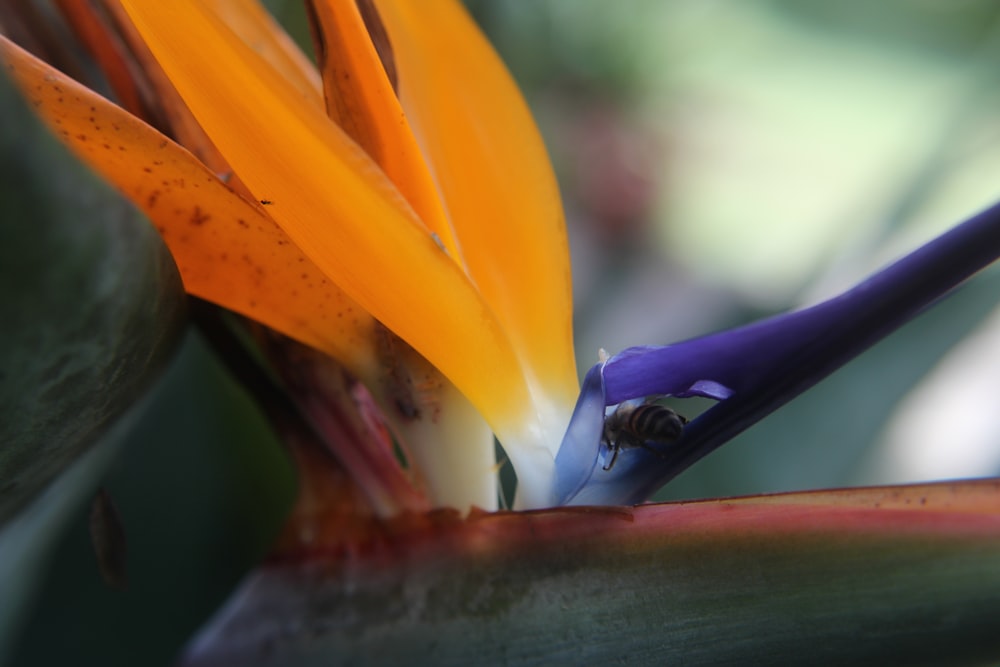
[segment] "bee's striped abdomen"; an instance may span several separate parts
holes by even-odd
[[[680,437],[683,426],[682,418],[671,409],[655,404],[647,404],[636,407],[629,419],[628,430],[634,435],[645,440],[650,440],[658,442],[672,442]]]

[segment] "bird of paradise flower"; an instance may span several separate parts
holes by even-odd
[[[108,3],[137,50],[150,49],[145,66],[159,85],[173,131],[192,152],[3,39],[2,56],[32,103],[65,142],[145,211],[171,247],[189,292],[246,316],[330,356],[366,384],[405,446],[422,492],[409,496],[394,483],[362,484],[376,512],[386,516],[430,506],[495,508],[492,433],[500,439],[518,474],[519,508],[641,502],[679,471],[834,370],[1000,255],[1000,207],[990,208],[841,296],[808,309],[674,345],[629,349],[591,368],[579,392],[572,345],[569,262],[557,189],[538,134],[512,81],[459,4],[446,0],[409,3],[377,0],[371,3],[312,2],[322,76],[311,67],[252,2]],[[600,462],[609,453],[601,435],[607,406],[651,395],[706,396],[719,403],[686,426],[682,437],[663,452],[637,448],[613,467]],[[557,517],[533,520],[558,535],[577,534],[582,524]],[[683,512],[652,510],[635,517],[678,519]],[[525,526],[502,525],[521,540]],[[306,402],[305,410],[316,420],[320,408]],[[977,492],[961,512],[984,500]],[[804,518],[785,511],[789,526]],[[828,501],[851,506],[855,496]]]
[[[326,107],[340,123],[329,120],[314,69],[301,58],[254,22],[241,22],[242,36],[224,24],[220,15],[234,7],[191,4],[146,16],[147,7],[125,5],[186,103],[254,201],[236,194],[189,153],[94,94],[54,75],[8,46],[8,61],[21,60],[14,76],[50,77],[34,95],[40,111],[57,122],[57,131],[99,171],[122,188],[149,215],[171,247],[189,291],[251,317],[333,356],[379,395],[386,364],[378,358],[376,320],[412,346],[444,376],[426,379],[442,409],[428,454],[422,455],[419,436],[407,439],[436,505],[495,507],[492,436],[463,405],[466,396],[499,437],[519,475],[521,506],[551,506],[554,456],[577,390],[572,342],[569,258],[557,189],[539,136],[513,83],[465,16],[451,5],[378,7],[388,27],[409,25],[407,40],[392,41],[403,84],[398,100],[357,7],[342,3],[317,3],[317,15],[329,31],[324,46],[339,49],[326,81]],[[168,38],[161,45],[146,27],[181,22],[190,45]],[[249,46],[252,39],[263,39],[272,62]],[[218,103],[224,98],[253,101],[241,108]],[[218,67],[204,68],[209,44]],[[266,20],[258,7],[255,21]]]

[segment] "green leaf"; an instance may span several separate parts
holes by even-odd
[[[453,514],[411,518],[342,549],[321,549],[267,565],[250,578],[189,649],[184,665],[490,664],[775,665],[796,664],[977,664],[1000,661],[1000,635],[995,631],[1000,604],[1000,484],[991,481],[761,497],[619,508],[574,508],[525,513],[481,514],[462,519]]]
[[[6,599],[0,609],[0,663],[14,633],[46,554],[69,514],[92,496],[131,422],[129,410],[167,363],[183,326],[185,296],[175,265],[155,231],[133,208],[90,173],[50,135],[26,106],[17,91],[0,72],[0,292],[0,587]]]
[[[115,461],[102,480],[121,513],[127,535],[129,590],[112,590],[101,581],[83,506],[74,511],[43,567],[41,581],[32,594],[32,611],[24,617],[13,651],[2,665],[100,665],[104,667],[171,664],[186,641],[227,598],[243,577],[266,557],[295,497],[295,474],[286,452],[250,398],[199,335],[186,335],[175,360],[146,398],[138,421],[128,433],[127,447],[114,447]],[[7,605],[9,588],[1,581],[5,604],[0,606],[0,616]],[[64,476],[43,495],[47,499],[68,477]]]
[[[15,89],[5,79],[0,85],[0,99],[4,121],[0,130],[0,196],[4,216],[0,229],[0,445],[0,523],[5,522],[93,444],[159,373],[173,348],[182,323],[184,293],[175,265],[155,231],[128,203],[93,176],[55,141],[25,106]]]

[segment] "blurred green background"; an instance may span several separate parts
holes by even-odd
[[[1000,5],[986,0],[852,2],[733,0],[711,1],[475,0],[469,6],[522,86],[542,129],[559,175],[568,217],[574,266],[578,355],[583,371],[597,359],[597,350],[679,340],[822,299],[1000,197]],[[191,335],[107,473],[105,483],[122,513],[129,539],[130,589],[124,593],[103,587],[86,534],[86,507],[69,516],[38,596],[24,609],[25,630],[11,664],[165,664],[253,563],[262,558],[293,492],[292,472],[261,418],[196,335]],[[1000,433],[995,411],[1000,381],[1000,323],[993,314],[1000,291],[1000,274],[989,270],[949,299],[678,478],[661,497],[689,498],[884,482],[995,474],[1000,470]],[[305,35],[299,3],[271,3],[299,37]]]
[[[470,5],[527,94],[557,166],[569,220],[575,282],[577,351],[581,370],[596,362],[598,350],[680,340],[829,297],[1000,197],[1000,94],[1000,9],[994,2],[823,2],[819,1],[687,2],[573,0],[530,2],[480,0]],[[1000,292],[997,273],[991,270],[951,299],[673,481],[659,498],[684,498],[992,474],[1000,470],[1000,423],[993,416],[1000,383],[1000,323],[988,319]],[[973,331],[980,332],[969,344],[944,355]],[[681,412],[701,409],[679,402]]]

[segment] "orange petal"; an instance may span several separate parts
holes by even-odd
[[[305,101],[323,106],[320,77],[315,67],[261,5],[253,0],[206,0],[208,4],[246,44],[259,53],[294,86]],[[166,116],[166,128],[161,127],[218,174],[231,174],[231,170],[205,135],[135,29],[119,0],[103,0],[104,10],[114,17],[116,25],[148,83],[154,90],[156,105]],[[229,177],[227,183],[242,194],[246,194],[238,178]],[[70,8],[76,8],[78,4],[69,0],[59,0],[68,8],[63,10],[70,16]]]
[[[533,409],[511,347],[490,310],[456,264],[447,257],[383,173],[359,147],[312,105],[302,104],[294,88],[241,41],[211,12],[198,2],[129,2],[124,3],[140,32],[204,128],[243,181],[260,198],[274,201],[267,211],[322,270],[372,314],[430,360],[477,405],[501,436]]]
[[[266,61],[292,86],[297,90],[304,100],[322,107],[323,103],[321,79],[317,69],[258,0],[207,0],[203,3],[212,10],[245,44]]]
[[[543,144],[529,112],[508,71],[457,0],[376,0],[394,51],[402,103],[441,190],[468,272],[504,325],[519,352],[556,400],[571,407],[578,391],[572,336],[571,276],[564,220],[557,186]]]
[[[437,191],[379,55],[373,43],[357,3],[338,0],[316,0],[311,4],[317,22],[321,68],[328,115],[378,163],[430,230],[436,233],[452,258],[460,258],[454,236],[441,205]]]
[[[237,196],[188,152],[149,126],[87,88],[66,77],[0,36],[0,54],[38,113],[77,155],[121,190],[146,213],[162,233],[180,269],[187,291],[264,323],[296,339],[330,353],[363,377],[372,375],[371,316],[337,289],[259,207]]]
[[[132,114],[142,117],[148,110],[144,103],[144,97],[126,56],[124,46],[118,37],[109,27],[104,17],[98,13],[95,5],[68,0],[57,0],[56,4],[70,26],[98,64],[120,104]]]
[[[104,0],[104,8],[113,18],[116,27],[126,44],[143,78],[150,88],[159,112],[163,114],[163,131],[167,132],[216,174],[231,174],[231,169],[206,136],[138,34],[120,3],[115,0]],[[227,183],[241,194],[251,197],[237,179],[230,176]]]

